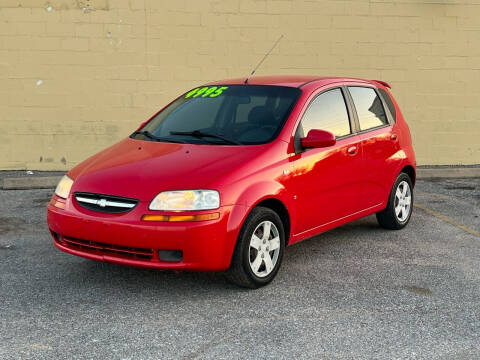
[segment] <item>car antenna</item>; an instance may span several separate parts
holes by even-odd
[[[250,74],[251,75],[247,76],[244,82],[244,84],[248,84],[248,81],[249,79],[255,72],[269,55],[272,51],[277,45],[283,37],[283,33],[277,40],[269,51],[268,51],[257,65]]]

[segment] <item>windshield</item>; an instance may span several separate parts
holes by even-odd
[[[202,144],[235,145],[242,145],[263,144],[271,141],[278,135],[301,92],[298,88],[275,86],[251,85],[217,85],[196,88],[184,94],[155,116],[151,121],[138,131],[132,134],[132,138],[145,140]]]

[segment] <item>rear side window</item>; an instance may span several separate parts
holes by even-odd
[[[366,130],[388,124],[388,121],[381,101],[374,88],[362,87],[348,87],[353,100],[358,117],[360,126],[360,130]]]
[[[330,131],[337,137],[345,136],[351,133],[350,124],[345,102],[341,89],[337,88],[323,93],[316,97],[310,104],[304,114],[301,122],[298,130],[302,131],[304,133],[299,136],[306,136],[311,129],[318,129]]]
[[[396,121],[396,109],[394,104],[389,94],[384,89],[380,89],[380,87],[378,90],[383,98],[388,107],[390,112],[392,116],[394,121]]]

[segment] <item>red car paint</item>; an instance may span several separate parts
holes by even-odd
[[[65,203],[65,210],[49,204],[47,211],[48,222],[56,247],[68,253],[96,260],[152,268],[206,270],[221,271],[229,267],[236,241],[243,223],[250,211],[262,201],[271,200],[281,203],[288,213],[288,245],[362,217],[384,209],[392,186],[398,174],[406,168],[415,175],[415,155],[411,144],[410,133],[396,102],[392,98],[396,111],[396,120],[394,124],[370,131],[361,132],[339,140],[332,146],[295,153],[293,141],[296,127],[311,100],[320,92],[344,85],[366,86],[384,90],[389,94],[388,83],[360,79],[302,76],[270,76],[249,78],[249,85],[268,85],[300,87],[301,94],[280,133],[272,142],[260,145],[207,145],[153,142],[128,138],[93,156],[72,169],[67,175],[75,181],[66,201],[54,195],[53,199]],[[189,215],[193,212],[162,212],[149,210],[150,201],[161,191],[183,189],[217,189],[221,200],[218,219],[198,222],[148,222],[140,220],[144,214]],[[137,199],[139,203],[133,210],[122,214],[101,213],[82,208],[71,195],[77,192],[98,193]],[[178,262],[159,260],[157,250],[181,250],[184,258]],[[244,84],[244,78],[212,82],[206,85]],[[134,254],[150,249],[152,257],[142,258]],[[212,210],[194,213],[208,213]]]

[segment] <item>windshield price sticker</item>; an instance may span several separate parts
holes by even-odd
[[[189,92],[185,95],[185,98],[208,97],[213,98],[218,96],[222,94],[228,87],[224,86],[220,87],[213,86],[211,87],[203,87],[194,89]]]

